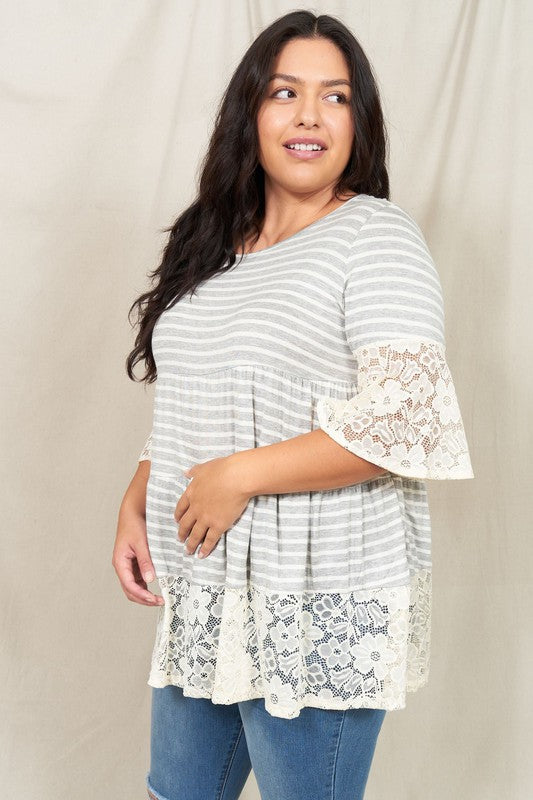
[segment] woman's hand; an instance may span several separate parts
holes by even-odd
[[[232,456],[213,459],[193,466],[183,473],[192,479],[180,498],[176,506],[174,517],[179,524],[178,538],[182,543],[187,539],[186,550],[188,554],[194,553],[199,544],[203,542],[198,558],[209,555],[222,535],[228,530],[241,515],[249,502],[250,496],[242,487],[242,483],[239,479],[240,473]]]
[[[155,570],[150,556],[147,539],[145,514],[140,510],[141,503],[145,503],[146,481],[150,470],[140,467],[128,490],[125,495],[120,508],[112,562],[123,590],[129,600],[145,605],[163,605],[164,600],[161,596],[152,594],[147,588],[147,584],[155,579]],[[150,462],[140,462],[148,465]]]

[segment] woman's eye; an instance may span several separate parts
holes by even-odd
[[[341,98],[339,104],[347,103],[347,98],[345,94],[341,92],[336,92],[329,96],[337,97]],[[294,94],[294,90],[287,88],[280,88],[274,92],[273,97],[277,96],[281,92],[288,92]]]
[[[347,98],[346,95],[340,92],[338,92],[329,96],[336,96],[341,98],[341,103],[343,103],[347,102]]]
[[[285,88],[280,88],[274,92],[273,96],[277,96],[280,92],[291,92],[294,94],[293,90]]]

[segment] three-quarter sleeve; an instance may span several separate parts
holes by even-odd
[[[151,455],[152,435],[152,431],[151,431],[146,441],[138,459],[139,462],[143,460],[151,460]]]
[[[456,391],[446,357],[443,296],[439,275],[420,228],[407,212],[392,203],[375,211],[360,229],[348,255],[344,294],[344,323],[347,342],[356,366],[357,392],[346,401],[324,396],[317,401],[318,425],[347,450],[395,474],[418,479],[465,479],[474,477]]]

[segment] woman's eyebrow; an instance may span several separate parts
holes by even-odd
[[[300,84],[305,83],[302,79],[292,75],[283,73],[275,73],[269,77],[269,82],[277,78],[285,80],[293,83]],[[331,86],[343,84],[351,86],[350,81],[343,79],[326,79],[319,82],[323,86]]]

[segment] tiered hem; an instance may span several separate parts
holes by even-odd
[[[420,570],[412,575],[409,585],[362,589],[349,592],[268,592],[254,586],[236,588],[229,585],[195,585],[180,576],[165,575],[158,578],[165,604],[160,609],[148,685],[157,688],[172,685],[182,686],[185,696],[211,699],[215,703],[227,704],[264,697],[267,713],[284,718],[295,718],[305,706],[328,709],[371,708],[398,710],[406,706],[406,692],[414,692],[426,684],[429,676],[431,613],[431,571]]]

